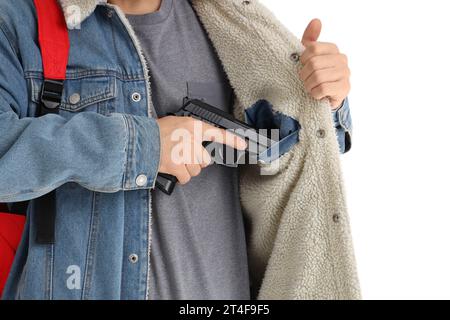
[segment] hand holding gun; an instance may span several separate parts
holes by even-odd
[[[214,142],[208,141],[203,142],[203,146],[208,152],[214,163],[234,167],[247,161],[258,161],[258,155],[268,150],[268,149],[277,142],[263,135],[243,122],[236,119],[232,116],[200,100],[188,100],[185,104],[174,116],[181,117],[191,117],[218,128],[226,130],[247,141],[247,148],[243,150],[232,149],[231,147],[221,143],[227,143],[224,141],[218,141]],[[156,182],[156,187],[166,194],[171,196],[178,181],[176,177],[163,173],[159,173]]]

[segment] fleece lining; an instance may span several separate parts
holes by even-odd
[[[302,126],[300,142],[278,162],[272,164],[262,169],[274,175],[260,175],[260,169],[250,166],[241,170],[241,198],[243,209],[250,223],[248,234],[250,271],[254,288],[254,295],[261,299],[360,299],[360,293],[346,204],[338,144],[334,131],[328,101],[317,101],[307,94],[298,73],[301,66],[298,57],[304,50],[300,40],[285,28],[270,11],[257,1],[227,0],[214,1],[206,0],[194,0],[193,4],[215,47],[236,94],[236,115],[243,119],[244,108],[252,106],[258,100],[265,99],[273,104],[274,110],[297,119]]]

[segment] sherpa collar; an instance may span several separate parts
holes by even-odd
[[[93,13],[97,5],[106,3],[108,0],[58,0],[63,10],[67,26],[70,28],[74,28],[78,26],[88,17]]]

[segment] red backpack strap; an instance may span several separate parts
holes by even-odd
[[[34,0],[37,15],[38,27],[38,35],[40,48],[42,57],[44,80],[41,96],[41,106],[40,115],[44,115],[48,113],[58,113],[61,101],[64,81],[66,77],[66,71],[68,62],[70,46],[68,31],[63,13],[61,8],[56,0]]]

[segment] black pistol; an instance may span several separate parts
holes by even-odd
[[[203,145],[209,153],[214,163],[232,167],[235,167],[243,161],[252,161],[258,162],[258,155],[265,152],[277,142],[266,135],[261,134],[255,129],[233,117],[233,116],[198,99],[187,100],[184,105],[178,112],[172,115],[179,116],[188,116],[225,130],[232,130],[232,133],[246,140],[248,144],[247,150],[243,151],[235,150],[227,146],[209,142],[204,142]],[[161,173],[157,175],[156,187],[166,194],[171,196],[178,181],[176,177],[168,174]]]

